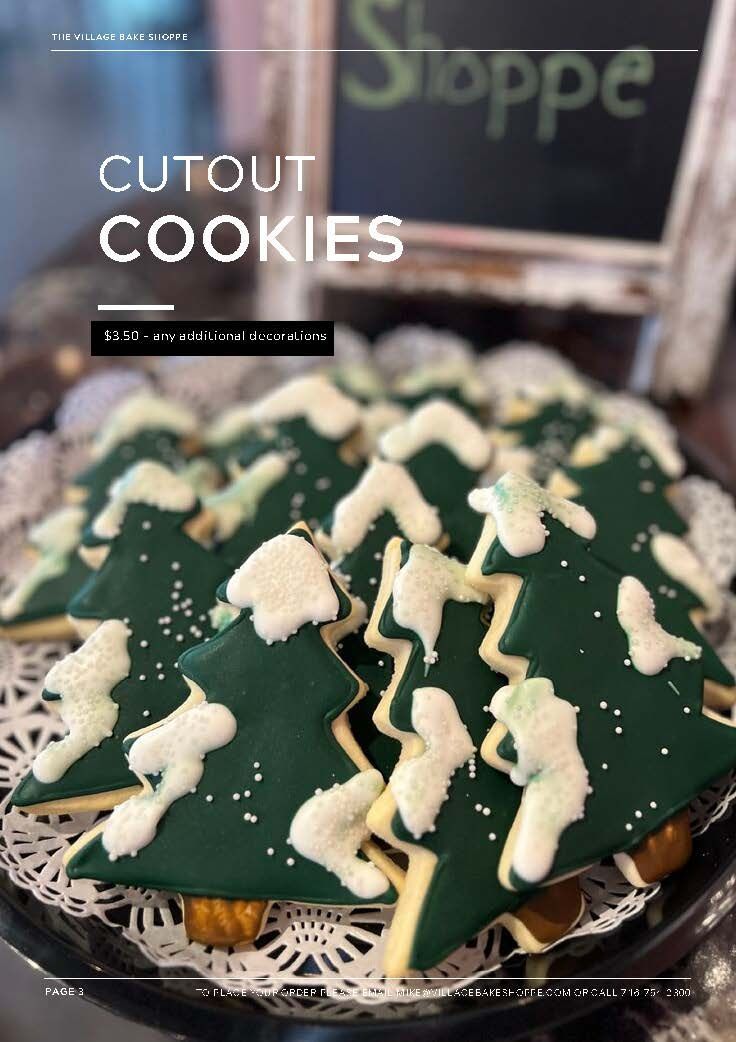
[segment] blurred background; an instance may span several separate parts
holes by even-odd
[[[104,191],[97,176],[101,159],[110,154],[141,155],[159,170],[162,154],[235,155],[247,159],[264,146],[264,127],[263,56],[255,53],[269,31],[268,19],[285,19],[283,5],[223,0],[27,0],[0,5],[0,131],[6,146],[0,169],[0,191],[5,231],[0,273],[0,441],[6,442],[49,416],[62,390],[92,364],[87,354],[88,323],[98,303],[125,300],[140,303],[163,301],[175,304],[177,317],[236,318],[255,315],[256,272],[251,249],[235,264],[215,263],[198,244],[185,263],[164,264],[144,250],[139,260],[121,266],[103,256],[97,236],[105,214],[126,211],[146,225],[163,213],[177,213],[200,229],[213,216],[226,210],[247,222],[253,205],[263,211],[263,198],[248,189],[223,196],[196,182],[188,194],[177,176],[160,194],[134,190],[120,196]],[[503,301],[472,294],[329,287],[320,298],[323,317],[348,322],[372,338],[402,321],[455,329],[482,350],[510,339],[538,340],[556,346],[590,374],[614,386],[645,386],[652,368],[646,349],[651,333],[647,316]],[[686,54],[658,89],[657,127],[674,127],[667,164],[646,133],[637,132],[626,150],[611,147],[605,125],[595,158],[602,178],[647,178],[674,181],[681,129],[697,73],[697,61]],[[702,442],[732,476],[736,454],[735,402],[736,346],[731,323],[722,341],[715,378],[710,378],[705,405],[673,401],[669,407],[684,432]],[[104,26],[119,32],[188,32],[187,46],[198,53],[108,54],[49,54],[49,32],[98,32]],[[682,0],[674,10],[649,0],[645,13],[668,46],[702,40],[712,5]],[[350,133],[336,140],[335,202],[348,201],[353,183],[357,197],[383,167],[351,161]],[[555,223],[555,185],[573,184],[573,198],[586,196],[585,178],[572,183],[558,152],[549,151],[550,177],[532,173],[536,207]],[[630,195],[619,218],[647,236],[654,216]],[[501,28],[538,45],[525,4]],[[600,29],[618,46],[627,46],[626,17],[609,11]],[[406,154],[395,168],[407,184],[422,184],[423,162]],[[465,184],[447,186],[447,192],[478,193],[476,169]],[[398,2],[387,8],[389,18],[411,17],[411,4]],[[361,43],[348,26],[339,30],[350,47]],[[440,17],[438,5],[428,0],[421,17]],[[227,47],[253,49],[253,53],[221,53]],[[413,192],[405,190],[405,207],[411,212]],[[581,39],[594,30],[582,20]],[[583,124],[587,137],[597,131]]]

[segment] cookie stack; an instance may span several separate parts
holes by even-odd
[[[91,466],[68,487],[68,504],[29,531],[35,562],[0,604],[1,633],[14,641],[73,635],[79,646],[52,667],[43,693],[68,732],[41,752],[13,795],[13,805],[30,814],[110,811],[66,856],[68,875],[180,893],[189,938],[211,945],[244,945],[258,938],[270,902],[395,906],[384,956],[387,976],[430,969],[492,922],[501,922],[524,950],[539,951],[569,932],[584,911],[578,875],[598,860],[612,857],[631,885],[645,886],[682,866],[691,850],[687,803],[736,764],[736,736],[730,715],[736,684],[702,630],[723,613],[721,592],[691,548],[671,494],[684,469],[673,432],[651,406],[595,389],[559,357],[533,345],[510,345],[477,361],[456,337],[421,329],[392,332],[369,356],[357,335],[344,332],[336,365],[293,375],[253,401],[237,403],[203,426],[191,409],[146,389],[124,399],[97,432]]]

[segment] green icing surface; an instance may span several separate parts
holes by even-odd
[[[520,422],[501,424],[502,429],[514,433],[518,436],[520,445],[529,447],[539,454],[540,458],[533,476],[538,482],[545,480],[554,467],[565,462],[574,444],[581,435],[589,432],[594,424],[594,418],[586,406],[574,406],[560,400],[556,400],[541,407],[534,416]]]
[[[431,968],[500,915],[515,908],[528,898],[506,890],[498,880],[498,865],[505,840],[515,818],[522,792],[504,774],[489,766],[475,752],[476,777],[471,778],[467,763],[454,773],[448,793],[449,799],[443,803],[436,820],[436,832],[425,833],[418,842],[405,828],[397,811],[391,827],[398,839],[430,849],[438,859],[430,887],[427,892],[411,950],[410,965],[420,969]],[[407,667],[399,682],[390,709],[390,722],[402,731],[412,732],[412,709],[414,688],[436,686],[450,693],[478,751],[493,721],[484,707],[506,680],[488,669],[477,651],[487,632],[487,608],[476,603],[445,602],[441,630],[436,646],[438,661],[432,665],[425,664],[423,643],[413,631],[399,627],[394,618],[390,597],[378,626],[384,637],[410,640],[412,647]],[[475,810],[476,803],[491,809],[490,816]],[[402,565],[408,557],[409,543],[402,547]]]
[[[525,656],[529,661],[528,677],[547,677],[553,682],[556,694],[578,706],[578,744],[586,765],[593,793],[587,799],[584,818],[570,826],[562,835],[552,873],[555,878],[569,874],[612,853],[631,849],[736,764],[736,731],[701,714],[703,671],[701,660],[674,659],[660,674],[648,678],[624,663],[628,656],[627,638],[615,615],[620,575],[594,556],[586,543],[547,514],[545,521],[550,534],[541,553],[514,559],[495,538],[482,565],[484,574],[513,573],[524,581],[499,647],[505,654]],[[514,875],[511,880],[520,887],[529,885]]]
[[[29,596],[23,610],[11,618],[3,621],[3,625],[15,625],[65,614],[68,602],[82,586],[90,575],[90,570],[74,550],[66,560],[64,572],[41,583]]]
[[[476,471],[464,466],[450,449],[438,443],[432,443],[402,463],[417,483],[425,499],[438,509],[444,530],[451,537],[452,551],[465,560],[470,556],[479,532],[477,521],[478,515],[467,506],[467,494],[478,485],[481,471]],[[471,542],[471,531],[475,536]]]
[[[156,837],[134,857],[122,857],[111,863],[98,837],[78,852],[67,866],[68,875],[230,899],[280,899],[328,904],[391,903],[396,896],[390,887],[376,902],[361,901],[323,867],[300,856],[286,841],[294,813],[317,789],[348,781],[358,770],[335,739],[330,726],[356,695],[358,684],[326,644],[320,628],[307,623],[286,641],[268,645],[255,633],[248,609],[224,630],[181,656],[181,672],[201,686],[209,701],[227,705],[237,720],[237,734],[229,744],[207,755],[203,777],[197,791],[174,802],[159,825]],[[350,603],[338,589],[341,619],[349,615]],[[244,821],[244,812],[257,814],[257,823]]]
[[[669,631],[699,644],[703,648],[702,661],[704,677],[726,686],[734,685],[734,678],[690,618],[690,611],[703,605],[691,590],[675,580],[659,566],[651,550],[650,539],[656,530],[683,537],[688,528],[667,497],[666,492],[672,481],[645,450],[630,441],[599,464],[587,467],[566,467],[565,472],[582,490],[577,500],[585,505],[596,519],[597,529],[594,546],[596,555],[622,573],[635,576],[643,582],[654,599],[658,621]]]
[[[411,411],[432,400],[443,400],[448,401],[460,407],[474,419],[478,420],[483,418],[485,407],[484,403],[475,403],[468,401],[459,386],[431,386],[419,393],[402,393],[395,390],[390,396],[391,400]]]
[[[232,563],[239,565],[265,540],[284,531],[293,523],[303,519],[314,529],[319,519],[327,515],[335,503],[354,486],[360,474],[360,468],[346,464],[339,456],[339,444],[317,434],[304,419],[278,423],[276,435],[270,440],[254,433],[245,440],[239,459],[240,466],[248,466],[267,451],[282,451],[296,454],[287,474],[262,497],[254,518],[240,526],[233,536],[221,544],[220,551]]]
[[[132,633],[127,646],[131,661],[131,675],[119,683],[110,694],[120,708],[113,734],[71,766],[57,783],[43,784],[30,772],[13,793],[13,804],[21,806],[117,790],[135,784],[122,749],[125,736],[165,716],[184,701],[189,691],[175,664],[181,652],[201,639],[190,632],[191,625],[207,636],[212,632],[207,610],[214,604],[216,586],[228,571],[227,564],[188,537],[180,528],[190,515],[156,510],[152,507],[138,504],[129,506],[120,534],[111,542],[109,554],[99,571],[94,572],[69,605],[72,616],[83,619],[127,619]],[[191,597],[192,605],[175,612],[174,605]],[[173,620],[168,625],[158,621],[167,616]],[[148,554],[148,562],[140,562],[140,554]],[[183,584],[179,591],[174,587],[176,581]],[[141,640],[149,642],[147,647],[140,647]],[[143,529],[143,522],[150,523],[150,529]]]

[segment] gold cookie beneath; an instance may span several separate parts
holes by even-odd
[[[189,939],[207,946],[232,947],[251,942],[257,938],[261,928],[269,902],[261,900],[232,900],[182,895],[185,929]]]
[[[0,638],[4,638],[18,642],[69,640],[78,640],[77,631],[66,614],[31,621],[6,625],[0,625]]]
[[[658,829],[650,834],[634,849],[625,853],[615,855],[615,862],[629,882],[638,887],[646,886],[661,879],[680,868],[689,860],[692,850],[692,838],[687,808],[671,818]]]

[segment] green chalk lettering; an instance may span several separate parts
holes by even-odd
[[[474,52],[465,51],[451,53],[444,65],[442,81],[442,97],[449,104],[469,104],[479,100],[485,95],[488,89],[488,78],[485,66],[480,57]]]
[[[488,137],[498,140],[504,137],[508,123],[509,106],[522,104],[534,97],[539,85],[539,73],[535,63],[529,56],[521,52],[497,53],[489,59],[491,84],[486,132]],[[517,81],[512,84],[512,77]]]
[[[366,44],[375,50],[375,55],[385,71],[386,81],[382,86],[376,87],[363,82],[352,70],[342,74],[341,83],[343,94],[355,105],[372,109],[390,108],[408,99],[416,91],[417,79],[412,56],[396,52],[401,45],[380,23],[377,17],[378,9],[389,11],[399,9],[403,0],[351,0],[349,14],[355,31]]]
[[[603,73],[600,92],[602,105],[613,116],[624,119],[640,116],[646,112],[647,106],[645,101],[639,97],[621,98],[621,86],[628,85],[646,86],[651,83],[654,77],[655,68],[654,55],[649,51],[644,49],[633,51],[623,51],[612,58]]]
[[[558,112],[579,109],[588,104],[596,95],[598,84],[598,76],[594,65],[587,57],[576,52],[559,52],[546,57],[541,64],[541,83],[537,132],[537,139],[542,142],[551,142],[556,136],[558,125]],[[565,73],[571,73],[577,77],[577,88],[563,91],[562,84]]]

